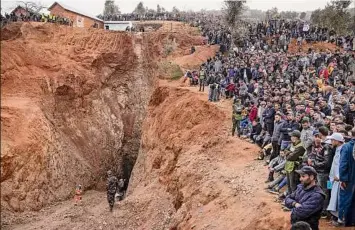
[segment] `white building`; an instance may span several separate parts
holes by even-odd
[[[130,31],[131,31],[133,27],[133,23],[130,21],[106,21],[105,20],[104,25],[105,30],[122,31],[126,31],[128,29]]]

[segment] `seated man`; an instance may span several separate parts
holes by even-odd
[[[251,132],[249,136],[249,138],[253,144],[254,142],[255,144],[257,136],[259,136],[262,130],[262,127],[260,123],[260,119],[258,118],[256,118],[252,123],[252,128]]]
[[[276,179],[271,183],[267,186],[268,192],[273,194],[277,194],[279,195],[280,190],[285,186],[287,185],[287,179],[286,174],[283,170]],[[281,198],[280,202],[282,200]]]
[[[319,221],[322,212],[325,195],[321,187],[317,185],[316,180],[317,176],[317,172],[313,167],[309,166],[305,166],[300,170],[295,171],[300,174],[300,178],[301,184],[298,185],[296,190],[286,197],[285,202],[286,207],[292,209],[291,216],[291,225],[299,221],[303,221],[309,223],[313,230],[319,230]]]
[[[275,172],[279,172],[283,170],[285,166],[286,160],[286,156],[284,151],[282,151],[279,156],[270,161],[268,168],[269,169],[269,173],[268,178],[266,182],[267,183],[274,181],[274,174]]]

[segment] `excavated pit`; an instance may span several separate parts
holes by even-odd
[[[2,103],[1,110],[2,134],[1,168],[2,206],[3,210],[12,211],[38,210],[54,201],[66,199],[71,196],[76,184],[82,184],[85,189],[95,188],[104,189],[104,181],[107,169],[112,169],[118,177],[129,178],[139,150],[142,124],[149,98],[154,86],[153,59],[149,48],[150,38],[144,38],[143,34],[137,35],[90,30],[84,30],[60,26],[36,23],[17,23],[4,28],[1,45],[1,77]]]
[[[164,43],[171,40],[177,41],[176,51],[185,52],[192,45],[201,44],[202,39],[185,34],[180,39],[178,34],[167,34],[161,24],[156,26],[162,31],[151,33],[128,33],[76,28],[42,23],[14,23],[2,29],[1,36],[1,92],[2,96],[1,115],[1,190],[2,225],[18,212],[29,211],[38,211],[52,203],[65,200],[72,197],[75,186],[80,183],[85,190],[94,189],[103,191],[105,187],[106,171],[110,169],[119,177],[129,179],[140,150],[141,129],[150,97],[154,89],[158,75],[162,75],[158,63],[164,51]]]

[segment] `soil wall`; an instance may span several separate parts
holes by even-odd
[[[2,209],[12,211],[37,210],[54,201],[65,199],[71,196],[77,184],[81,184],[86,189],[104,186],[102,182],[108,169],[112,169],[118,176],[129,176],[139,149],[141,123],[145,115],[145,110],[154,81],[152,67],[153,59],[146,48],[150,41],[142,36],[137,38],[129,34],[116,32],[107,32],[100,30],[85,30],[46,24],[27,24],[13,24],[2,31],[1,50],[1,92],[2,96],[1,113],[1,202]]]

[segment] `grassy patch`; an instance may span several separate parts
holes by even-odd
[[[163,76],[165,76],[167,79],[176,80],[180,79],[183,75],[184,74],[179,65],[176,64],[168,61],[162,61],[159,66]]]

